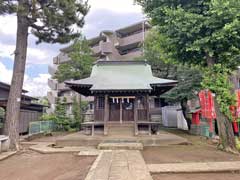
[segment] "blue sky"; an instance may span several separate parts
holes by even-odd
[[[97,35],[103,30],[112,30],[135,23],[144,19],[140,6],[134,5],[133,0],[88,0],[91,7],[90,11],[86,17],[86,22],[84,27],[82,30],[84,35],[89,38],[93,37]],[[47,86],[47,80],[50,76],[48,73],[48,66],[52,64],[52,58],[56,56],[59,52],[59,49],[67,45],[53,44],[55,45],[43,43],[39,45],[35,45],[35,38],[30,34],[28,41],[28,49],[26,71],[24,81],[24,88],[28,90],[30,95],[37,96],[44,96],[49,89]],[[13,54],[15,47],[16,21],[16,16],[1,16],[0,19],[0,80],[5,82],[10,83],[11,79],[13,63]]]

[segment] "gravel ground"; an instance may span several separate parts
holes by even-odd
[[[95,159],[95,157],[81,157],[74,154],[42,154],[28,150],[25,150],[7,159],[0,162],[0,179],[3,180],[83,180],[87,173],[90,167]]]

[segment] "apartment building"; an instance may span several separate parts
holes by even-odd
[[[139,57],[143,54],[142,47],[143,43],[148,31],[151,27],[148,21],[142,21],[132,25],[118,29],[114,31],[110,30],[106,30],[102,31],[99,35],[88,40],[93,51],[93,56],[98,60],[104,60],[108,61],[117,60],[133,60],[138,57]],[[55,79],[53,77],[57,69],[59,64],[65,63],[70,60],[67,54],[71,48],[67,47],[60,50],[59,55],[53,58],[53,65],[49,66],[48,72],[52,77],[48,81],[48,85],[51,90],[49,91],[47,96],[50,104],[50,108],[48,112],[53,112],[55,108],[56,100],[58,97],[62,98],[66,97],[67,101],[67,113],[71,116],[72,109],[73,97],[79,98],[80,95],[66,87],[64,83],[60,83]],[[89,101],[89,107],[90,111],[93,107],[93,97],[80,97],[84,100]]]

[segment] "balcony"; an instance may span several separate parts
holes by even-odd
[[[53,64],[58,64],[58,56],[57,56],[53,58]]]
[[[100,46],[98,45],[96,46],[94,46],[91,48],[94,54],[99,54],[100,52]]]
[[[70,60],[69,56],[68,55],[64,53],[60,53],[58,56],[59,60],[59,64],[64,63]]]
[[[58,90],[61,91],[65,90],[69,90],[71,88],[67,87],[64,83],[59,83],[57,87]]]
[[[62,96],[60,99],[62,102],[65,97],[66,99],[66,103],[69,104],[73,103],[73,97],[75,96],[72,96],[69,94]]]
[[[57,88],[58,82],[54,79],[48,79],[48,86],[49,86],[51,90],[57,90]]]
[[[55,104],[57,99],[57,91],[49,91],[47,94],[47,98],[50,104]]]
[[[59,55],[53,58],[53,64],[59,64],[69,61],[70,59],[66,53],[61,52]]]
[[[54,76],[57,70],[57,65],[52,65],[54,66],[50,65],[48,67],[48,73],[52,76]]]
[[[112,51],[112,43],[110,42],[100,42],[99,46],[100,48],[101,53],[106,54],[112,53],[113,49]]]
[[[123,38],[119,38],[119,42],[118,47],[125,46],[130,45],[128,44],[133,44],[141,42],[143,42],[144,38],[145,35],[145,38],[148,32],[146,31],[144,36],[143,32],[140,32],[136,34],[130,35]]]
[[[120,60],[127,60],[136,58],[142,56],[142,51],[140,50],[136,50],[138,51],[132,51],[124,55],[121,55]]]

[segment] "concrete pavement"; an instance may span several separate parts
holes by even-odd
[[[108,150],[110,151],[102,151],[100,155],[97,158],[91,168],[85,180],[152,180],[152,178],[148,170],[140,151],[132,150],[112,150],[114,151]]]
[[[159,164],[148,164],[147,166],[150,172],[153,173],[192,173],[211,172],[223,172],[240,171],[240,161],[233,161],[229,162],[201,162],[183,163],[179,163]]]

